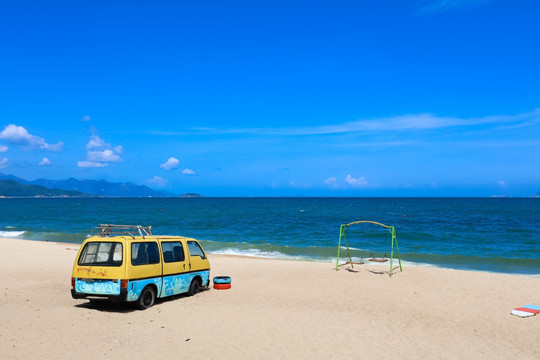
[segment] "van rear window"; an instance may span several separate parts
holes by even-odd
[[[85,244],[78,261],[78,265],[95,266],[121,266],[123,259],[123,250],[122,243],[114,242],[89,242]]]

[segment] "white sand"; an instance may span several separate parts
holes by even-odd
[[[418,359],[540,359],[540,316],[521,318],[510,315],[512,309],[529,303],[540,304],[540,278],[420,267],[407,267],[390,278],[386,272],[388,267],[359,265],[352,272],[344,268],[336,272],[332,263],[287,261],[211,255],[212,276],[227,275],[232,276],[232,290],[207,290],[193,297],[180,297],[158,302],[149,310],[139,311],[130,306],[101,304],[91,307],[86,300],[73,300],[70,294],[70,277],[77,246],[20,240],[0,239],[0,359],[96,359],[100,358],[133,359],[375,359],[379,358]]]

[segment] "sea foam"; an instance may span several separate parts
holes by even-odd
[[[24,231],[0,231],[0,237],[7,238],[16,238],[21,236],[26,232]]]
[[[264,251],[257,249],[248,249],[242,250],[235,248],[227,248],[225,249],[216,250],[212,251],[208,251],[208,253],[218,255],[223,255],[244,256],[248,257],[269,258],[279,259],[302,260],[313,260],[307,257],[287,255],[278,251]]]

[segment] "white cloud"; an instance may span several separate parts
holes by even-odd
[[[502,181],[498,181],[497,184],[500,186],[505,187],[507,186],[505,182],[506,181],[500,180]]]
[[[85,115],[81,117],[81,120],[84,122],[90,121],[91,117],[87,115]]]
[[[333,188],[337,188],[338,186],[337,182],[337,178],[335,177],[331,177],[327,179],[326,178],[325,183],[326,185]]]
[[[0,145],[0,153],[6,152],[8,151],[8,147]]]
[[[50,151],[54,151],[58,152],[62,151],[64,147],[64,143],[60,141],[56,144],[44,144],[47,146],[44,148]]]
[[[368,182],[367,181],[364,177],[357,178],[353,178],[349,173],[346,178],[344,180],[350,185],[354,187],[362,187],[367,186]]]
[[[107,148],[109,147],[110,149],[110,144],[104,143],[106,142],[97,135],[92,135],[90,139],[85,148],[87,151],[95,149]]]
[[[14,144],[25,144],[32,143],[42,145],[45,141],[41,138],[36,136],[30,135],[26,129],[21,126],[17,126],[13,124],[8,124],[0,134],[0,138]]]
[[[183,176],[184,175],[191,176],[196,175],[196,173],[190,169],[187,169],[187,168],[182,171]]]
[[[173,157],[170,157],[166,162],[160,165],[160,167],[166,170],[170,170],[178,167],[179,165],[179,160]]]
[[[168,181],[158,176],[154,176],[153,178],[146,181],[149,184],[153,185],[157,187],[165,187],[168,182]]]
[[[77,166],[83,168],[96,168],[107,167],[108,165],[107,163],[103,163],[88,161],[79,161],[78,163],[77,161]]]
[[[337,180],[336,177],[331,177],[325,180],[326,185],[327,184],[332,184],[336,183]]]
[[[39,165],[42,166],[47,165],[51,165],[51,163],[49,159],[45,157],[39,162],[38,166]]]
[[[8,124],[0,134],[0,139],[5,141],[8,143],[19,146],[25,150],[37,149],[41,149],[53,151],[62,151],[64,146],[63,142],[59,142],[56,144],[50,144],[46,143],[44,139],[40,137],[33,135],[29,134],[27,130],[23,127],[12,124]]]
[[[107,143],[97,135],[92,135],[89,141],[85,147],[85,150],[89,151],[94,150],[111,150],[117,154],[122,154],[123,152],[123,148],[121,145],[115,146],[113,147],[111,144]]]
[[[8,158],[0,158],[0,168],[2,168],[6,167],[8,162]]]
[[[88,151],[87,154],[87,159],[88,161],[97,162],[102,162],[106,163],[111,162],[121,162],[122,160],[120,156],[116,154],[111,150],[105,150],[101,151]]]
[[[218,134],[246,134],[250,135],[291,136],[324,135],[351,133],[377,132],[417,130],[429,130],[456,127],[471,128],[481,126],[486,126],[492,129],[499,129],[503,127],[535,127],[540,123],[540,108],[531,112],[513,115],[501,115],[476,118],[443,117],[430,114],[413,114],[382,118],[368,119],[361,119],[354,121],[337,124],[303,127],[277,128],[196,128],[191,131],[164,133],[152,132],[156,134],[171,136],[199,134],[213,135]]]
[[[106,142],[97,135],[92,135],[85,147],[87,154],[85,161],[79,161],[77,167],[106,167],[110,163],[117,163],[123,161],[120,155],[124,152],[122,145],[114,146]]]

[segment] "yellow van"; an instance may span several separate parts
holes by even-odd
[[[154,305],[155,299],[185,293],[190,296],[198,293],[201,287],[208,287],[210,276],[210,265],[206,254],[197,240],[178,236],[160,236],[152,235],[150,226],[116,225],[103,224],[96,228],[97,232],[85,240],[79,250],[72,270],[72,298],[77,299],[94,299],[103,298],[112,301],[136,302],[139,309],[146,309]]]

